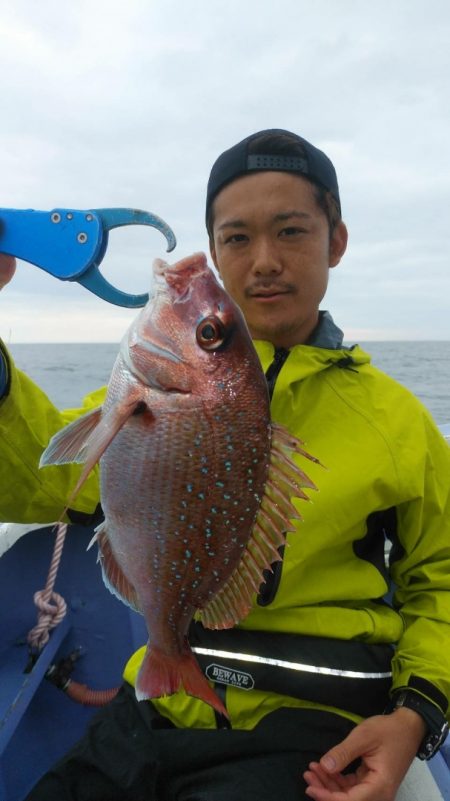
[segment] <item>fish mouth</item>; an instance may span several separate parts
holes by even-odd
[[[153,270],[155,277],[160,276],[164,278],[169,274],[181,274],[185,272],[192,274],[202,273],[207,267],[207,262],[205,254],[202,252],[198,252],[190,256],[180,260],[172,265],[163,260],[158,258],[153,261]]]
[[[147,339],[139,338],[134,345],[140,347],[147,352],[155,356],[174,363],[179,364],[185,361],[171,349],[166,347],[161,342],[161,344],[156,341],[152,341]]]
[[[189,295],[192,287],[193,280],[199,276],[208,272],[207,260],[204,253],[198,252],[171,265],[161,259],[155,259],[153,263],[154,286],[156,292],[165,292],[170,291],[175,293],[177,301],[186,299]]]
[[[144,375],[134,362],[131,356],[128,343],[126,343],[122,350],[122,357],[130,373],[139,381],[152,390],[157,392],[166,393],[190,394],[190,391],[184,388],[173,385],[167,385],[160,382],[158,380],[155,373]],[[184,360],[178,359],[181,363]]]
[[[131,374],[137,379],[153,390],[163,392],[178,392],[186,395],[186,389],[174,385],[168,386],[167,383],[163,383],[157,379],[158,370],[149,370],[145,375],[140,369],[133,357],[133,349],[136,348],[144,351],[154,357],[158,361],[170,362],[174,364],[185,364],[185,360],[163,342],[156,340],[150,340],[141,336],[138,331],[136,337],[130,341],[129,336],[125,335],[120,348],[122,358]]]

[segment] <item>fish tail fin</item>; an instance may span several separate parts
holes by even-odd
[[[136,682],[136,697],[138,701],[170,695],[182,688],[188,694],[206,702],[222,715],[229,716],[223,704],[209,684],[202,672],[193,654],[188,652],[175,656],[171,656],[154,647],[148,646]]]

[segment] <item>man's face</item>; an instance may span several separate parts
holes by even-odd
[[[226,289],[243,311],[252,337],[270,341],[277,347],[289,347],[307,340],[318,321],[318,308],[327,288],[329,268],[338,264],[346,248],[347,234],[344,224],[340,222],[331,238],[327,218],[317,203],[311,184],[302,177],[288,173],[267,171],[244,176],[232,182],[219,193],[214,202],[213,242],[210,252]]]

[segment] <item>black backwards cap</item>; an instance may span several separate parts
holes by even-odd
[[[314,183],[318,184],[331,193],[336,201],[340,210],[340,199],[336,172],[330,159],[320,150],[301,137],[289,131],[281,129],[269,129],[252,134],[221,154],[215,162],[211,171],[207,187],[206,212],[206,220],[208,225],[208,217],[212,202],[222,189],[237,178],[253,171],[276,171],[291,172],[305,177]],[[300,157],[297,153],[271,154],[269,145],[266,153],[258,154],[248,153],[249,147],[254,140],[267,135],[287,135],[301,145],[304,155]],[[289,142],[283,146],[288,150]]]

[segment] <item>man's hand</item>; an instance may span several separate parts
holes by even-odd
[[[11,280],[14,275],[16,267],[15,259],[11,256],[4,254],[0,253],[0,291]]]
[[[401,708],[388,715],[371,717],[355,727],[345,739],[321,758],[320,763],[311,763],[304,775],[307,785],[306,794],[316,801],[394,801],[398,789],[417,752],[426,732],[425,723],[417,713],[407,708]],[[359,759],[361,763],[354,773],[343,775],[342,771],[354,761]]]

